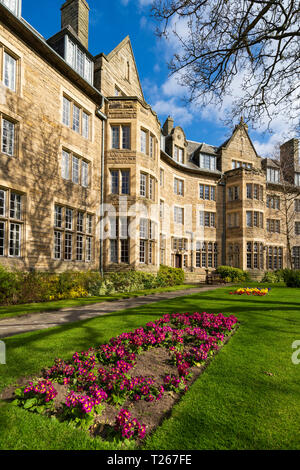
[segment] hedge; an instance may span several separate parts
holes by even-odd
[[[299,288],[300,286],[300,270],[283,269],[283,278],[285,283],[287,287],[294,287]]]
[[[11,272],[0,265],[0,304],[4,305],[13,304],[18,304],[84,297],[104,295],[120,292],[129,292],[160,287],[165,287],[178,285],[184,283],[184,271],[181,269],[161,266],[157,274],[148,273],[137,271],[131,271],[116,273],[107,273],[102,277],[99,272],[90,271],[86,272],[77,272],[69,271],[61,273],[33,272],[27,272],[19,271]]]
[[[216,271],[220,276],[221,278],[226,280],[226,282],[231,282],[250,281],[251,279],[249,273],[241,269],[229,266],[221,266],[217,267]]]

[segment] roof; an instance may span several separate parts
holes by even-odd
[[[266,159],[262,159],[262,165],[265,167],[269,167],[278,168],[276,169],[280,168],[280,162],[277,160],[269,158],[264,158]]]
[[[168,163],[180,170],[191,172],[195,172],[201,174],[205,174],[219,177],[223,174],[218,170],[210,170],[205,168],[201,168],[197,165],[190,161],[189,160],[186,164],[182,164],[176,161],[168,154],[165,151],[161,150],[161,154]]]
[[[0,22],[13,31],[16,35],[20,37],[22,41],[30,47],[55,69],[69,80],[98,105],[102,106],[104,98],[100,91],[90,84],[73,69],[46,41],[35,29],[31,27],[27,21],[17,17],[0,2]]]

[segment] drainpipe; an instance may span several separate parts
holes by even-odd
[[[102,126],[101,149],[101,171],[100,194],[100,215],[101,211],[104,201],[104,168],[105,146],[105,135],[107,116],[101,112],[100,107],[96,112],[97,117],[102,120]],[[99,261],[100,271],[102,278],[104,273],[103,264],[103,258],[104,248],[103,250],[104,242],[103,237],[104,231],[103,220],[103,217],[100,218],[100,257]],[[103,107],[104,101],[104,97],[102,97],[102,101],[101,108]]]

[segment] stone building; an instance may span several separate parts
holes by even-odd
[[[88,49],[89,27],[89,6],[85,0],[68,0],[61,6],[61,30],[47,40],[21,17],[21,0],[0,0],[0,264],[28,270],[89,270],[112,271],[136,269],[155,273],[161,264],[184,268],[188,279],[205,279],[206,271],[225,264],[248,270],[254,275],[292,265],[300,269],[300,169],[299,140],[293,139],[281,146],[280,160],[262,159],[256,152],[243,119],[236,126],[230,138],[223,145],[216,147],[187,139],[183,128],[169,116],[162,126],[154,109],[146,104],[129,36],[107,55],[103,53],[93,56]]]

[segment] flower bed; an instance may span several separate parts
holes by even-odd
[[[237,326],[237,319],[233,315],[226,317],[221,314],[215,315],[204,312],[166,315],[159,319],[133,331],[110,339],[109,343],[81,352],[76,352],[68,362],[57,358],[51,367],[42,371],[42,376],[15,390],[15,404],[31,411],[46,414],[84,429],[88,429],[92,435],[99,435],[103,437],[114,436],[120,439],[140,440],[157,426],[181,394],[187,391],[189,386],[199,375],[210,359],[229,338]]]
[[[267,295],[271,289],[272,288],[240,288],[233,292],[230,292],[231,295],[246,295],[263,296]]]

